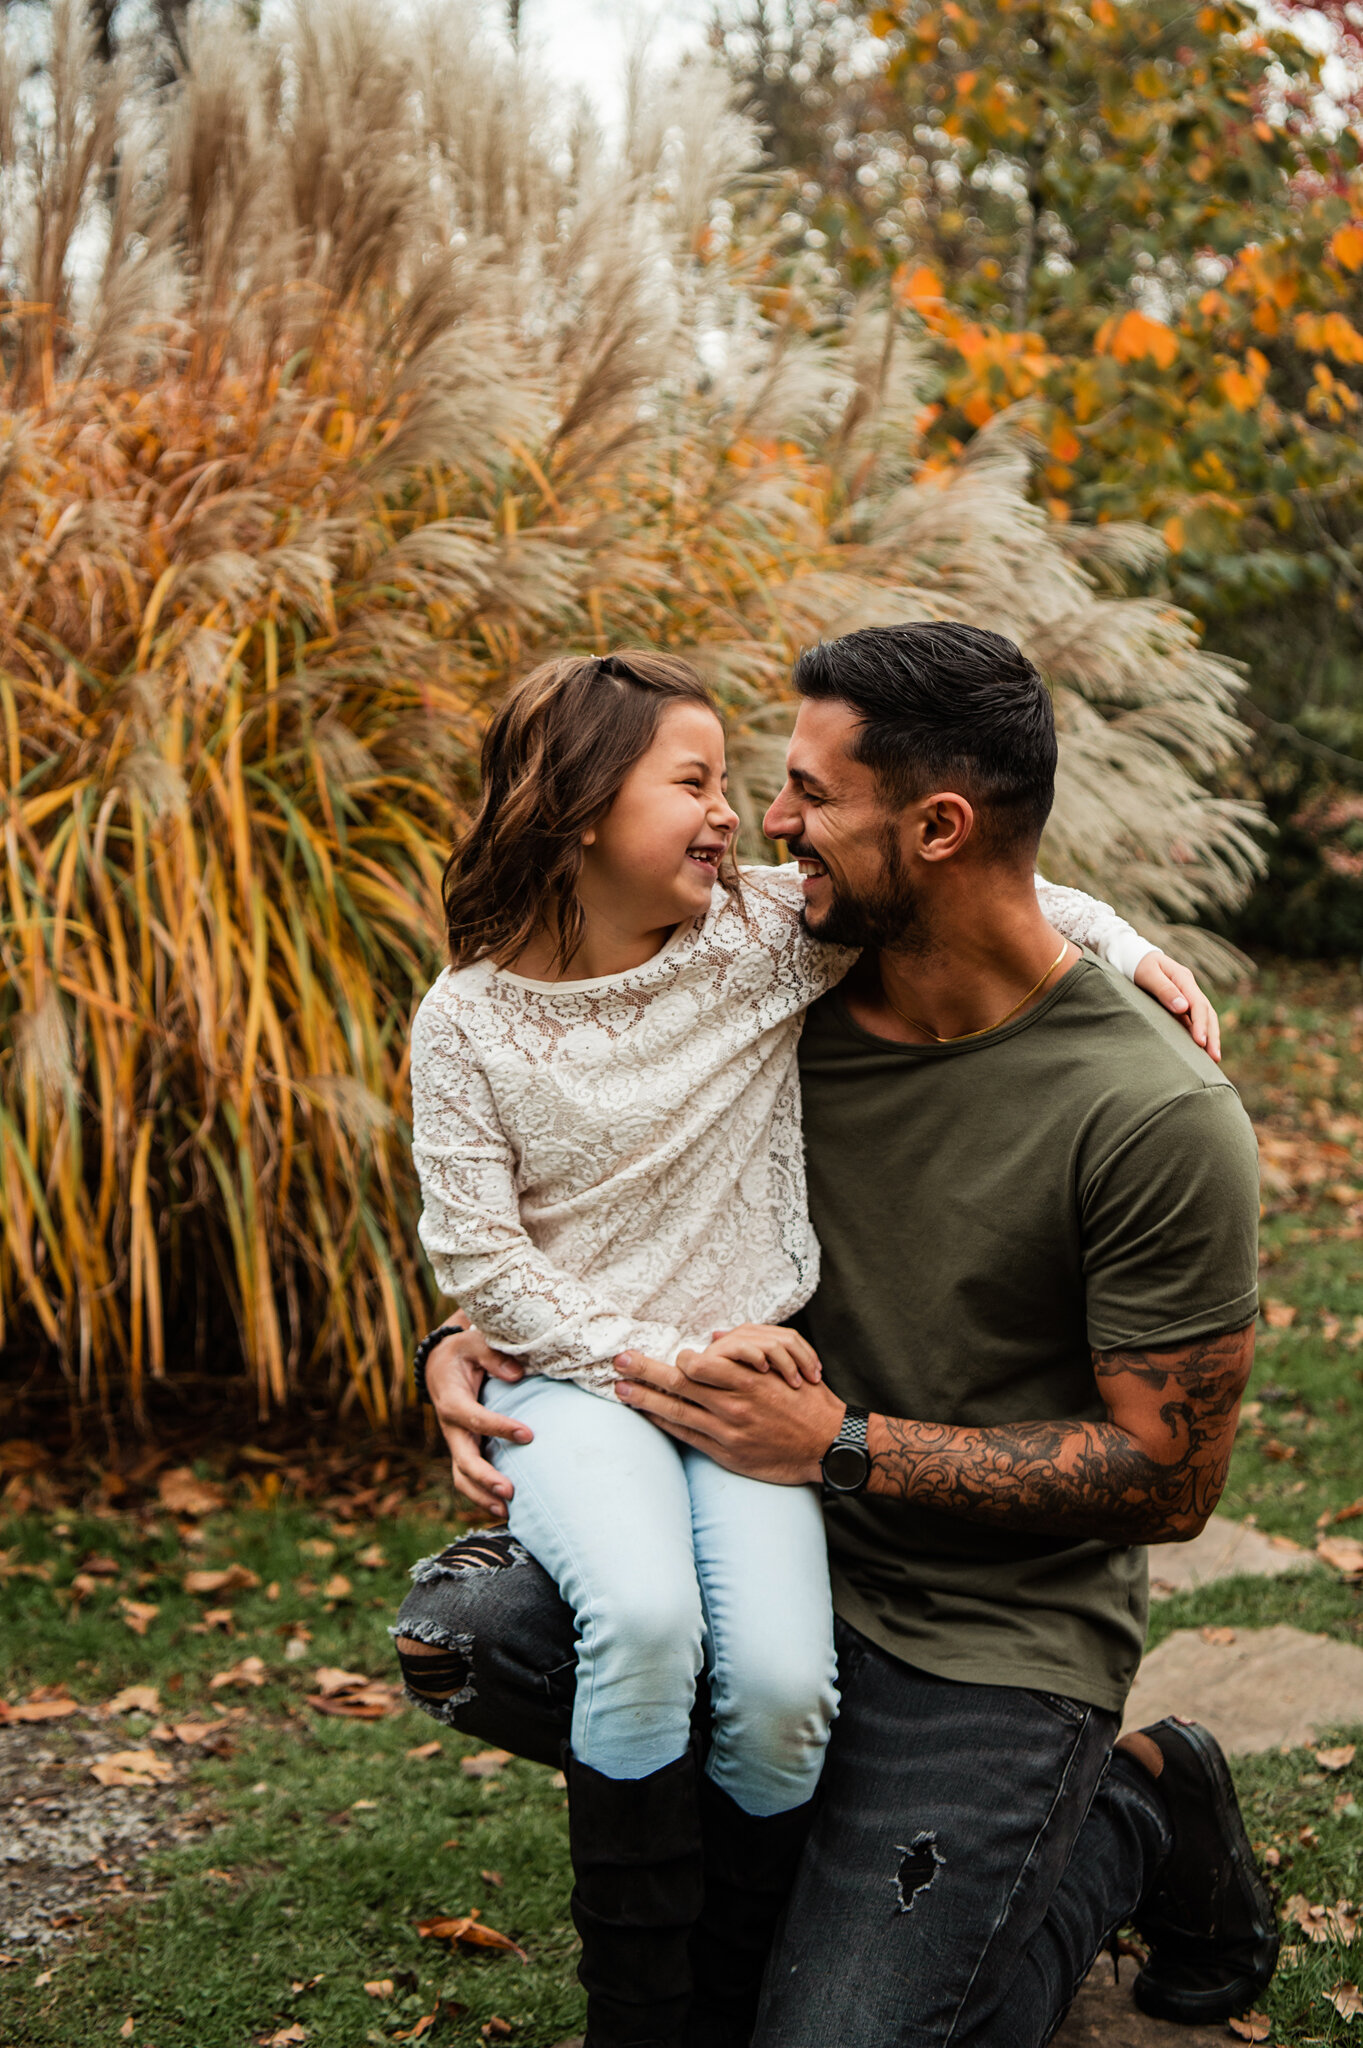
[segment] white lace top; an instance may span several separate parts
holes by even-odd
[[[800,925],[799,875],[795,866],[747,871],[743,911],[718,885],[706,917],[680,927],[660,952],[636,970],[568,984],[533,981],[483,962],[441,975],[420,1005],[412,1036],[414,1154],[425,1202],[419,1232],[441,1290],[458,1301],[494,1345],[538,1371],[610,1396],[614,1355],[629,1347],[665,1360],[738,1322],[783,1322],[808,1300],[818,1282],[819,1248],[807,1215],[796,1054],[802,1011],[846,973],[856,955],[812,940]],[[1131,977],[1149,946],[1104,903],[1037,879],[1041,909],[1055,928]]]

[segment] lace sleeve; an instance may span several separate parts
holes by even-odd
[[[615,1376],[611,1362],[622,1349],[637,1349],[669,1362],[687,1342],[697,1342],[672,1326],[635,1320],[557,1267],[534,1244],[520,1222],[513,1149],[500,1124],[487,1080],[453,1019],[443,1018],[437,1036],[429,1018],[419,1011],[412,1044],[413,1152],[424,1200],[419,1235],[442,1291],[457,1301],[496,1348],[522,1361],[529,1370],[576,1381],[598,1393],[609,1394]]]
[[[1039,905],[1048,922],[1072,943],[1088,947],[1129,980],[1134,980],[1136,970],[1145,955],[1156,948],[1144,938],[1109,905],[1082,892],[1048,882],[1038,873],[1035,878]]]

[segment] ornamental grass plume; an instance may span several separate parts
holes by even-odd
[[[1057,529],[1026,498],[1026,460],[1005,424],[948,470],[923,463],[916,428],[927,368],[891,317],[865,308],[832,340],[811,335],[767,292],[764,246],[735,241],[725,196],[756,164],[756,144],[717,73],[699,64],[635,106],[617,151],[482,42],[458,6],[397,19],[373,0],[328,0],[257,34],[230,18],[190,17],[184,67],[169,87],[99,62],[82,9],[54,0],[41,103],[21,93],[12,39],[0,68],[0,368],[0,637],[5,895],[0,932],[0,1339],[61,1369],[74,1402],[146,1414],[149,1380],[246,1373],[264,1415],[306,1387],[382,1425],[404,1402],[411,1340],[432,1315],[408,1151],[407,1047],[412,1009],[440,965],[439,876],[489,708],[510,679],[554,652],[651,641],[690,654],[711,678],[729,720],[749,843],[781,751],[788,666],[801,643],[875,620],[967,616],[1015,636],[1051,677],[1064,738],[1061,798],[1046,850],[1052,874],[1101,889],[1154,933],[1239,897],[1256,863],[1251,814],[1202,786],[1238,744],[1233,675],[1166,606],[1120,595],[1120,573],[1155,545],[1144,535]],[[1215,943],[1182,930],[1180,946],[1214,960]]]

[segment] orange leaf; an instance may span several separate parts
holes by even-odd
[[[467,1946],[515,1954],[523,1963],[529,1960],[526,1952],[509,1937],[484,1924],[475,1912],[465,1916],[444,1917],[418,1924],[417,1931],[420,1937],[449,1941]]]
[[[1329,249],[1331,256],[1344,268],[1353,273],[1363,267],[1363,222],[1352,221],[1338,228],[1331,238]]]
[[[941,307],[944,300],[943,286],[937,274],[927,265],[919,265],[908,277],[896,276],[895,295],[899,302],[920,312]]]
[[[1128,362],[1151,358],[1161,368],[1168,368],[1177,356],[1179,343],[1176,336],[1168,326],[1132,309],[1115,321],[1104,323],[1095,342],[1095,348],[1110,353],[1117,361]]]

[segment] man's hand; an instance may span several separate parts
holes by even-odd
[[[426,1387],[451,1456],[454,1488],[479,1507],[503,1519],[515,1488],[482,1454],[482,1438],[492,1436],[518,1443],[529,1443],[534,1433],[526,1426],[483,1407],[480,1399],[487,1376],[513,1384],[524,1377],[524,1370],[516,1362],[493,1350],[479,1331],[467,1327],[458,1335],[444,1339],[427,1357]]]
[[[1135,971],[1135,984],[1159,1002],[1183,1023],[1195,1041],[1218,1063],[1221,1057],[1218,1015],[1191,970],[1163,952],[1153,950],[1144,956]]]
[[[840,1429],[846,1406],[822,1382],[812,1383],[800,1376],[793,1385],[777,1372],[754,1372],[750,1365],[719,1356],[712,1345],[705,1352],[684,1354],[675,1367],[636,1352],[621,1353],[614,1361],[621,1375],[615,1390],[622,1404],[642,1412],[675,1438],[702,1450],[727,1469],[776,1484],[818,1484],[821,1459]]]
[[[743,1365],[760,1372],[776,1371],[794,1388],[803,1381],[816,1385],[822,1378],[822,1368],[816,1352],[801,1335],[787,1326],[745,1324],[714,1332],[710,1343],[703,1351],[682,1351],[677,1360],[689,1378],[704,1384],[727,1384],[722,1372],[724,1363]],[[716,1380],[710,1375],[718,1368],[722,1376]]]

